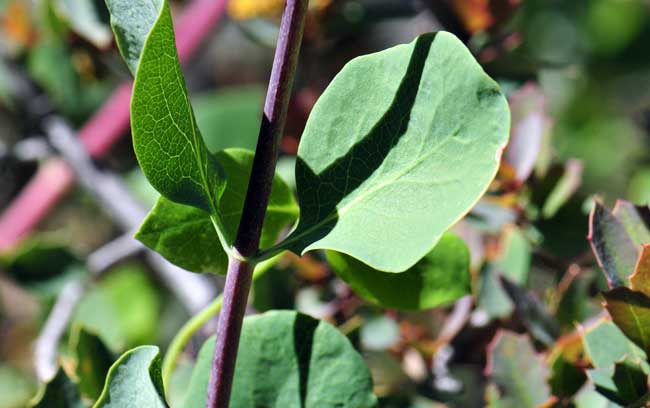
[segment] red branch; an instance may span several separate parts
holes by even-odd
[[[61,159],[51,158],[41,165],[35,175],[0,217],[0,252],[5,251],[19,243],[49,212],[74,184],[74,173]],[[129,111],[132,83],[129,81],[118,87],[104,104],[86,123],[78,132],[83,144],[93,158],[98,158],[107,154],[112,145],[124,135],[129,127]],[[183,13],[175,27],[177,47],[181,63],[187,62],[223,15],[227,4],[227,0],[194,0]]]

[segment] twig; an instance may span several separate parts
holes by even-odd
[[[111,217],[123,230],[130,231],[136,229],[146,214],[145,208],[134,199],[119,177],[111,173],[98,170],[93,163],[71,128],[61,118],[51,117],[44,120],[44,127],[52,144],[61,154],[74,171],[80,182],[86,190],[95,196],[101,205]],[[147,250],[147,258],[166,285],[175,295],[191,314],[198,312],[214,297],[215,293],[207,281],[207,277],[191,273],[174,266],[155,253]]]
[[[35,176],[0,217],[0,252],[14,246],[38,224],[73,185],[74,175],[63,161],[54,158],[46,161],[39,168]],[[79,137],[91,157],[96,158],[104,156],[115,142],[129,129],[129,110],[131,90],[130,81],[119,86],[105,103],[101,109],[97,111],[79,131]],[[199,46],[202,40],[206,38],[225,12],[227,0],[194,0],[183,13],[176,27],[176,36],[180,61],[186,63]]]
[[[277,47],[252,169],[241,219],[233,249],[234,256],[230,257],[224,293],[223,307],[219,317],[216,344],[209,385],[207,403],[207,408],[228,408],[241,329],[251,283],[254,265],[246,259],[256,254],[259,248],[259,242],[274,175],[280,140],[282,136],[297,63],[308,5],[308,0],[287,0],[280,29]]]
[[[84,284],[82,279],[76,279],[66,283],[60,293],[52,310],[45,323],[43,328],[35,342],[34,355],[34,361],[36,373],[40,382],[47,382],[53,378],[57,369],[57,363],[56,359],[58,346],[59,342],[65,331],[77,305],[81,298],[84,290]]]

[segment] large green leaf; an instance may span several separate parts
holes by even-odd
[[[498,406],[503,407],[538,407],[550,399],[550,389],[546,381],[548,370],[541,357],[537,356],[530,340],[527,336],[501,331],[496,336],[488,351],[488,361],[486,372],[490,379],[503,391]]]
[[[452,34],[440,32],[420,36],[414,42],[352,60],[336,77],[314,107],[300,143],[296,172],[301,218],[296,230],[280,245],[299,254],[316,249],[329,249],[348,254],[377,269],[388,272],[404,272],[431,251],[444,232],[470,209],[483,193],[494,176],[509,132],[509,113],[507,103],[497,84],[487,76],[464,45]]]
[[[646,354],[650,354],[650,298],[640,292],[637,292],[624,287],[619,287],[602,294],[606,301],[605,305],[614,322],[623,332],[627,337],[644,350]]]
[[[126,352],[116,361],[109,371],[104,389],[94,408],[165,408],[169,405],[165,402],[160,369],[160,360],[158,347],[153,346],[141,346]]]
[[[196,272],[208,272],[225,274],[227,266],[227,255],[217,240],[212,221],[207,213],[193,207],[177,204],[161,196],[135,237],[152,249],[158,252],[171,262],[185,269]],[[218,153],[216,157],[223,166],[228,176],[227,186],[219,203],[219,210],[222,217],[225,236],[228,245],[233,242],[239,223],[246,193],[247,183],[252,167],[253,153],[245,150],[229,149]],[[277,175],[273,181],[272,192],[262,232],[261,246],[269,246],[274,243],[282,229],[294,222],[298,215],[298,208],[292,193],[286,184]]]
[[[131,105],[131,121],[134,149],[141,167],[151,184],[165,197],[177,203],[194,206],[215,215],[216,224],[220,223],[217,210],[219,198],[225,187],[225,177],[223,169],[214,156],[210,154],[203,140],[195,120],[178,59],[171,16],[166,0],[141,0],[125,2],[121,0],[107,0],[112,14],[112,23],[120,49],[131,70],[136,72]]]
[[[469,251],[461,239],[451,234],[445,234],[438,243],[435,248],[415,265],[405,272],[401,273],[392,273],[380,272],[347,255],[332,251],[328,251],[327,256],[329,262],[336,273],[352,287],[354,291],[367,300],[387,308],[393,308],[405,310],[414,310],[431,308],[449,303],[471,292],[471,286],[469,268]]]
[[[361,357],[354,349],[346,337],[328,323],[291,311],[277,311],[246,318],[243,326],[230,405],[231,408],[274,407],[332,408],[336,407],[363,408],[376,406],[376,399],[372,391],[372,382],[370,374]],[[200,352],[183,408],[205,407],[205,392],[207,388],[215,342],[213,337],[205,343]]]

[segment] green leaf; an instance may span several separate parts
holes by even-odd
[[[76,385],[66,374],[62,368],[59,368],[54,378],[46,384],[42,385],[38,393],[28,405],[32,408],[88,408],[87,404],[83,402]]]
[[[140,346],[125,353],[114,363],[108,373],[104,390],[93,408],[140,408],[145,407],[149,408],[168,407],[165,401],[160,370],[160,360],[158,347],[152,346]]]
[[[275,311],[256,316],[247,317],[244,321],[230,404],[230,408],[274,407],[332,408],[336,407],[357,408],[375,407],[377,402],[372,390],[372,382],[370,374],[361,357],[354,349],[346,337],[328,323],[291,311]],[[182,407],[193,408],[205,406],[205,392],[207,388],[215,342],[212,337],[201,348],[186,400]]]
[[[499,274],[493,265],[487,265],[481,270],[480,277],[480,283],[477,302],[478,310],[484,311],[489,318],[504,318],[511,315],[515,309],[515,305],[504,288],[502,279],[500,279]]]
[[[229,148],[242,148],[254,151],[256,147],[262,113],[262,106],[264,98],[264,90],[260,87],[238,87],[234,88],[221,89],[217,91],[192,97],[192,102],[198,126],[202,131],[207,147],[212,153]]]
[[[650,354],[650,298],[640,292],[633,291],[624,287],[618,287],[602,294],[606,301],[605,305],[614,322],[622,331],[627,337],[644,350],[646,354]]]
[[[36,390],[36,386],[28,375],[9,365],[4,362],[0,364],[0,406],[8,408],[22,408],[26,406]]]
[[[629,275],[633,273],[637,258],[637,250],[621,221],[599,202],[595,202],[594,206],[591,213],[588,239],[589,239],[593,251],[611,286],[623,286]]]
[[[297,186],[301,215],[297,228],[280,246],[299,254],[316,249],[328,249],[350,255],[378,270],[389,272],[404,272],[430,252],[442,235],[471,208],[485,191],[496,172],[509,131],[509,113],[507,103],[497,84],[487,76],[464,45],[452,34],[441,32],[419,36],[414,42],[353,60],[337,75],[314,107],[301,140],[296,168]]]
[[[521,230],[517,228],[508,228],[504,234],[502,245],[503,249],[498,259],[495,260],[494,264],[502,274],[513,282],[520,285],[524,285],[528,282],[528,277],[531,264],[531,244]]]
[[[214,156],[209,153],[196,123],[179,63],[170,11],[166,1],[144,1],[126,2],[109,0],[109,9],[112,13],[112,23],[121,51],[131,70],[136,72],[131,105],[131,121],[134,149],[141,167],[153,187],[171,201],[196,207],[212,214],[218,227],[220,222],[218,215],[219,199],[225,187],[225,172]]]
[[[54,3],[56,10],[68,23],[73,30],[81,36],[85,38],[98,48],[104,48],[110,45],[111,41],[111,34],[109,29],[101,20],[94,0],[56,0]]]
[[[546,379],[548,375],[548,370],[543,361],[536,353],[528,337],[504,331],[499,331],[488,350],[488,363],[485,371],[490,378],[502,391],[499,407],[536,407],[546,402],[550,397],[550,391]]]
[[[109,369],[115,360],[115,358],[113,354],[99,337],[82,327],[77,325],[73,329],[70,348],[76,355],[76,375],[79,379],[79,391],[84,395],[94,400],[100,395]]]
[[[585,350],[595,368],[605,368],[611,366],[627,357],[639,358],[643,361],[646,357],[644,352],[627,338],[615,324],[607,320],[600,320],[593,325],[584,329],[582,336]]]
[[[649,226],[650,220],[650,208],[647,206],[637,206],[625,200],[617,200],[614,208],[612,211],[613,215],[619,219],[633,242],[637,247],[641,247],[643,244],[650,243],[650,230]]]
[[[328,261],[336,273],[353,288],[355,292],[367,300],[384,307],[405,310],[418,310],[431,308],[450,303],[463,296],[471,293],[471,288],[469,268],[469,252],[463,241],[455,235],[447,233],[443,236],[434,249],[415,265],[405,272],[399,273],[380,272],[347,255],[332,251],[327,252]]]
[[[642,369],[640,361],[631,361],[627,359],[607,368],[599,368],[587,371],[591,381],[596,385],[596,390],[609,399],[619,404],[626,406],[642,398],[648,391],[648,374]]]
[[[188,206],[177,204],[160,197],[154,208],[145,220],[135,237],[152,249],[158,252],[171,262],[185,269],[196,272],[208,272],[226,274],[227,256],[217,239],[210,216],[204,211]],[[250,175],[254,154],[246,150],[228,149],[215,155],[224,168],[228,176],[227,185],[219,204],[219,212],[222,216],[225,239],[228,244],[232,243],[236,234],[246,193],[248,179]],[[286,184],[277,175],[273,181],[272,191],[262,233],[261,246],[270,246],[275,242],[281,230],[296,220],[298,213],[298,208],[292,193]]]
[[[106,343],[112,351],[118,351],[140,344],[153,342],[158,329],[158,322],[161,306],[161,298],[156,288],[143,269],[135,265],[125,265],[113,271],[98,283],[82,300],[76,309],[73,321],[98,334]]]

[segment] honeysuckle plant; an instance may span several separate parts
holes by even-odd
[[[168,407],[165,388],[180,349],[206,317],[220,309],[217,334],[201,348],[182,407],[249,407],[253,406],[300,407],[371,407],[377,405],[368,368],[347,338],[330,324],[293,311],[274,311],[243,319],[252,279],[266,272],[280,254],[288,250],[300,256],[311,251],[324,251],[332,269],[362,297],[380,306],[406,310],[428,309],[448,303],[470,292],[469,253],[462,240],[447,231],[469,211],[486,190],[497,171],[509,133],[509,109],[504,95],[460,40],[448,32],[426,33],[406,44],[351,60],[336,76],[314,106],[300,141],[295,168],[297,196],[274,171],[297,66],[308,0],[286,1],[256,150],[229,149],[213,152],[206,147],[194,116],[176,50],[171,14],[167,0],[107,0],[116,42],[135,79],[131,105],[131,122],[134,150],[144,174],[161,196],[135,237],[173,263],[191,271],[227,275],[223,295],[179,332],[162,362],[155,346],[142,346],[126,352],[112,366],[95,407]]]

